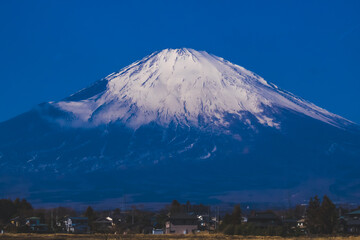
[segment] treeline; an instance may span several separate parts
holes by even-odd
[[[67,217],[87,217],[91,232],[96,233],[102,233],[106,232],[111,233],[151,233],[153,229],[164,229],[167,220],[170,214],[186,212],[191,212],[195,214],[202,214],[209,213],[210,207],[202,204],[191,204],[189,201],[184,204],[180,204],[176,199],[172,203],[155,212],[146,210],[135,206],[125,209],[116,208],[112,210],[95,210],[89,205],[85,211],[77,211],[71,208],[64,207],[50,208],[45,209],[41,208],[36,209],[25,199],[17,199],[13,200],[9,199],[0,199],[0,230],[4,230],[7,232],[28,232],[27,226],[17,227],[11,221],[22,219],[23,223],[27,218],[36,217],[40,218],[40,223],[48,225],[50,232],[65,232],[63,224]],[[112,217],[112,226],[108,228],[99,227],[98,222],[108,217]]]
[[[88,223],[90,227],[91,232],[94,233],[142,233],[146,234],[151,233],[157,214],[153,212],[137,208],[136,206],[133,206],[129,209],[123,211],[119,208],[109,211],[96,211],[90,206],[80,215],[88,218]],[[110,228],[104,228],[97,225],[97,220],[100,218],[105,218],[110,216],[113,220],[113,226]]]
[[[320,199],[316,196],[310,199],[308,207],[306,213],[306,225],[309,232],[313,234],[330,234],[335,233],[337,229],[339,216],[336,207],[330,199],[325,195],[321,203],[320,204]]]
[[[26,216],[33,215],[34,210],[31,204],[25,199],[19,200],[21,199],[17,198],[13,201],[10,199],[0,199],[0,226],[5,224],[9,222],[12,217],[19,216]]]
[[[261,218],[259,222],[247,222],[248,220],[243,219],[242,211],[239,204],[234,206],[233,212],[224,216],[219,227],[219,231],[227,235],[242,235],[246,236],[250,235],[263,236],[282,236],[286,237],[293,236],[298,236],[303,234],[300,229],[294,229],[293,226],[286,225],[280,224],[280,218],[276,222],[276,215],[273,211],[269,210],[261,213],[264,214],[268,214],[274,216],[272,220],[266,221],[265,222],[261,220]],[[256,213],[252,212],[249,217],[250,219],[251,215]]]
[[[42,224],[47,224],[52,232],[58,232],[65,231],[62,224],[67,217],[87,217],[91,232],[128,233],[150,233],[154,229],[165,229],[165,225],[171,215],[184,214],[190,214],[194,216],[204,216],[203,220],[206,225],[199,224],[198,231],[208,231],[221,232],[227,235],[246,235],[285,236],[289,237],[294,236],[314,234],[335,234],[345,232],[339,227],[340,219],[339,212],[345,213],[347,210],[337,208],[331,200],[325,195],[321,200],[316,196],[311,198],[307,206],[303,205],[299,205],[292,209],[274,211],[270,210],[261,212],[242,210],[240,204],[235,205],[231,213],[227,213],[223,215],[208,206],[201,204],[191,204],[189,201],[184,204],[179,203],[176,199],[172,203],[157,211],[148,211],[135,206],[125,209],[116,208],[116,209],[104,211],[96,211],[90,206],[84,211],[80,212],[70,208],[61,207],[48,209],[34,209],[32,205],[25,199],[0,199],[0,230],[4,229],[7,231],[20,232],[25,230],[21,228],[15,228],[11,220],[18,219],[25,219],[31,217],[39,217]],[[99,228],[99,222],[108,217],[111,217],[112,221],[111,228]]]
[[[77,216],[80,214],[73,209],[64,207],[60,207],[48,209],[39,208],[35,209],[26,199],[22,199],[16,198],[15,200],[7,199],[0,199],[0,230],[3,230],[13,232],[23,232],[28,230],[23,226],[19,227],[15,227],[15,224],[12,224],[11,221],[16,222],[14,221],[24,220],[30,217],[38,217],[41,223],[47,224],[48,226],[52,226],[55,230],[56,226],[56,221],[66,216]]]
[[[253,213],[249,214],[247,221],[241,218],[243,217],[240,205],[235,205],[232,213],[225,215],[219,228],[220,231],[228,235],[244,235],[289,236],[294,236],[314,234],[332,234],[343,233],[343,229],[340,228],[338,210],[332,201],[325,195],[321,202],[318,196],[313,197],[310,199],[307,209],[302,210],[302,206],[298,206],[295,208],[282,213],[281,217],[276,219],[277,214],[273,211],[269,210],[261,213],[265,218],[256,218]],[[269,218],[269,216],[274,216],[273,218]],[[295,220],[301,220],[296,222]]]

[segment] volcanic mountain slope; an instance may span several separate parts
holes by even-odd
[[[0,124],[0,187],[5,196],[25,194],[29,198],[48,202],[71,201],[88,202],[119,198],[125,194],[132,195],[135,202],[155,202],[176,199],[192,199],[198,201],[300,201],[314,194],[327,193],[339,201],[357,199],[360,195],[360,177],[355,169],[360,166],[360,135],[359,126],[279,88],[246,69],[210,54],[189,49],[167,49],[146,57],[105,78],[61,101],[41,104],[29,112]]]
[[[246,121],[245,113],[250,113],[259,123],[272,127],[279,127],[274,115],[264,110],[278,108],[289,109],[339,127],[349,124],[347,121],[291,94],[281,90],[248,70],[205,52],[200,52],[190,49],[168,49],[153,54],[123,69],[119,72],[110,75],[102,81],[97,83],[91,89],[85,89],[63,101],[53,104],[57,107],[65,111],[73,113],[81,126],[85,121],[93,125],[107,124],[118,120],[135,129],[152,122],[165,126],[172,122],[179,124],[185,124],[198,127],[205,123],[225,127],[229,125],[223,116],[227,114],[234,114]],[[199,123],[199,115],[204,122]]]

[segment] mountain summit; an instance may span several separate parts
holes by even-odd
[[[174,199],[207,203],[238,202],[299,203],[316,194],[326,194],[336,201],[357,201],[360,196],[360,178],[357,170],[360,166],[360,130],[359,126],[279,88],[244,68],[207,53],[184,48],[180,49],[167,49],[152,54],[96,82],[92,85],[60,101],[40,104],[32,110],[0,124],[0,191],[3,197],[24,197],[42,204],[46,203],[53,204],[67,202],[83,204],[112,201],[117,204],[124,197],[133,202],[167,202]]]
[[[280,123],[276,117],[276,108],[285,108],[340,127],[348,122],[344,119],[282,90],[253,73],[237,65],[203,51],[199,52],[192,49],[182,48],[184,49],[167,49],[150,55],[139,61],[124,68],[119,72],[111,74],[99,82],[94,84],[103,86],[95,91],[91,88],[91,94],[84,94],[88,89],[83,90],[67,99],[53,105],[63,110],[73,113],[75,120],[80,120],[82,126],[85,122],[94,125],[106,124],[117,121],[123,121],[128,127],[136,128],[154,121],[162,125],[167,125],[173,122],[177,124],[187,124],[193,126],[199,126],[199,122],[219,126],[228,126],[229,122],[223,117],[228,114],[233,114],[241,118],[245,124],[251,125],[251,121],[244,115],[250,113],[261,124],[272,127],[280,128]]]

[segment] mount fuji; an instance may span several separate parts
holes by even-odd
[[[283,90],[250,71],[207,52],[184,49],[167,49],[152,54],[96,82],[92,85],[60,101],[43,103],[23,114],[0,124],[0,187],[3,197],[23,196],[39,204],[53,204],[66,202],[97,203],[109,201],[118,202],[125,196],[136,202],[165,202],[173,199],[199,201],[211,203],[232,202],[290,202],[298,203],[316,194],[328,194],[336,201],[358,201],[360,194],[360,176],[358,172],[360,165],[360,126]]]

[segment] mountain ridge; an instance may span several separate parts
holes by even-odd
[[[217,203],[233,199],[235,193],[237,200],[268,201],[288,203],[290,195],[292,202],[300,202],[315,194],[327,194],[336,201],[352,201],[359,199],[360,179],[356,170],[360,167],[360,129],[358,125],[318,107],[311,103],[281,89],[243,68],[203,52],[183,49],[178,53],[173,53],[180,50],[166,50],[155,53],[116,72],[61,101],[40,104],[32,110],[0,124],[0,191],[4,197],[21,196],[42,203],[76,202],[80,203],[99,202],[131,195],[134,202],[166,202],[173,199]],[[197,54],[197,65],[187,51]],[[248,99],[252,104],[240,104]]]

